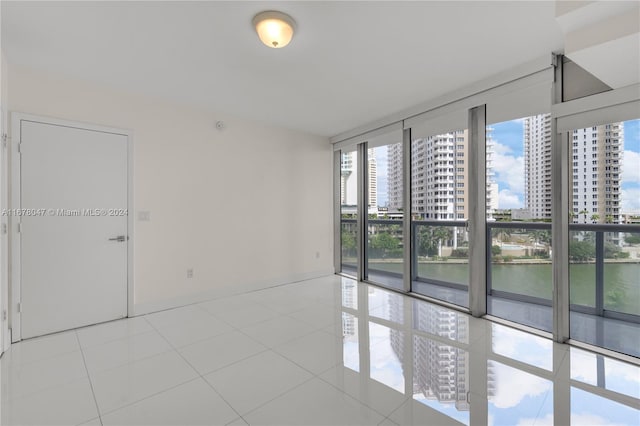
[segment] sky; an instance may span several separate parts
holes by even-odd
[[[567,375],[566,379],[556,379],[569,387],[570,394],[568,403],[572,425],[620,425],[633,423],[630,419],[640,418],[640,411],[591,392],[587,392],[569,384],[568,379],[597,387],[598,368],[604,368],[607,391],[634,398],[640,397],[640,377],[637,366],[608,358],[599,366],[597,359],[599,355],[573,347],[563,355],[570,360],[554,367],[558,352],[566,349],[556,347],[551,340],[493,323],[487,333],[490,343],[489,350],[459,350],[472,365],[479,366],[486,363],[492,372],[492,391],[487,400],[472,398],[471,410],[484,411],[482,405],[487,404],[487,425],[552,425],[554,420],[554,384],[551,378],[554,374]],[[370,320],[368,326],[368,349],[361,353],[357,325],[355,335],[344,340],[344,366],[395,390],[401,395],[405,395],[405,367],[427,361],[422,359],[414,359],[415,351],[405,355],[403,360],[392,346],[393,335],[390,327]],[[452,402],[425,397],[420,391],[408,396],[430,408],[463,424],[470,425],[470,411],[458,409]],[[392,305],[403,301],[386,290],[376,289],[365,296],[368,300],[368,311],[371,316],[397,322],[389,315]],[[399,333],[415,342],[429,341],[429,333],[415,334],[409,326],[398,323]],[[369,371],[361,371],[360,357],[369,360]],[[468,387],[478,378],[470,374],[464,376]],[[417,416],[434,416],[431,411],[412,411]],[[547,377],[535,373],[547,370]],[[496,357],[513,362],[498,361]],[[355,322],[364,318],[358,315]],[[450,346],[440,343],[441,348]],[[393,404],[394,397],[388,403]],[[354,301],[359,298],[354,294]]]
[[[491,125],[494,143],[493,166],[499,190],[499,209],[525,208],[524,183],[523,118],[509,121]],[[621,204],[622,212],[640,211],[640,119],[624,122],[624,151],[622,171],[622,185]],[[388,202],[387,153],[387,146],[375,147],[375,155],[377,162],[378,192],[378,206],[386,206]]]
[[[492,125],[493,130],[494,149],[493,164],[499,189],[499,209],[524,208],[524,164],[523,141],[523,120],[519,119]],[[624,150],[622,172],[622,182],[621,207],[623,212],[635,210],[640,210],[640,120],[624,121]]]

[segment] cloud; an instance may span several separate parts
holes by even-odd
[[[508,189],[503,189],[499,191],[498,204],[500,209],[522,208],[524,205],[522,194],[517,194]]]
[[[553,367],[553,344],[551,340],[536,336],[496,324],[492,324],[492,347],[494,352],[503,356],[551,371]]]
[[[640,210],[640,188],[622,188],[621,191],[621,209],[623,213],[632,212]]]
[[[624,150],[623,157],[621,179],[623,183],[631,183],[640,184],[640,153],[634,151]]]
[[[503,184],[502,186],[506,186],[511,192],[520,196],[524,193],[524,157],[513,155],[513,150],[509,147],[500,143],[494,143],[494,153],[492,159],[492,166],[493,170],[496,175],[496,180]],[[508,208],[501,204],[500,205],[501,208]],[[522,203],[517,207],[523,207]]]
[[[549,392],[552,388],[552,382],[542,378],[505,365],[494,361],[489,361],[493,368],[495,380],[495,390],[494,394],[490,399],[494,406],[498,408],[511,408],[519,405],[525,397],[535,397]]]
[[[571,413],[571,424],[580,425],[599,426],[597,425],[608,426],[621,426],[621,423],[612,423],[611,421],[594,414],[584,413],[577,414],[575,413]],[[535,424],[536,426],[540,425],[544,426],[548,425],[550,426],[554,424],[553,414],[548,414],[544,417],[535,419],[520,419],[517,426]]]

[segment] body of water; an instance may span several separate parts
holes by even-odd
[[[552,264],[492,264],[490,274],[492,289],[542,298],[551,300],[552,294]],[[640,315],[640,264],[624,263],[605,263],[604,278],[605,309]],[[570,268],[570,297],[571,303],[589,306],[595,306],[595,264],[573,264]],[[467,263],[418,263],[418,277],[425,279],[433,279],[467,285],[469,278],[469,269]],[[402,263],[390,263],[370,261],[368,267],[381,271],[402,273]]]

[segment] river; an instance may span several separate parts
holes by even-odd
[[[491,264],[491,285],[493,289],[549,299],[552,295],[552,264]],[[604,279],[605,283],[605,309],[640,315],[640,264],[634,263],[605,263]],[[570,298],[572,303],[590,306],[595,306],[595,264],[573,264],[570,268]],[[464,263],[448,263],[418,263],[418,277],[428,279],[434,279],[464,284],[468,283],[468,265]],[[402,273],[402,263],[373,262],[369,261],[369,267],[377,270]]]

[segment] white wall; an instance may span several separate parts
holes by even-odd
[[[0,354],[8,347],[10,340],[8,330],[8,318],[4,320],[4,312],[8,312],[8,302],[9,298],[8,287],[8,235],[0,233]],[[4,52],[0,51],[0,136],[6,132],[8,120],[7,117],[8,93],[7,87],[8,83],[8,75],[6,62]],[[0,210],[7,207],[7,173],[8,157],[7,152],[0,147]],[[5,215],[0,218],[0,224],[7,225],[8,219]]]
[[[137,314],[324,274],[332,273],[332,151],[328,139],[134,94],[123,92],[10,65],[9,108],[14,111],[133,130],[134,148],[135,280],[135,313]],[[143,223],[137,220],[138,211],[149,211],[151,220]],[[224,120],[225,128],[222,132],[215,129],[216,120]],[[194,268],[194,278],[186,279],[186,268]]]

